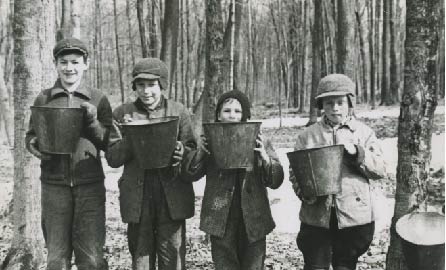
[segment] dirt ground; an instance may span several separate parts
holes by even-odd
[[[298,211],[301,204],[294,194],[287,179],[288,164],[284,154],[292,149],[294,132],[302,128],[302,124],[306,123],[306,118],[301,118],[292,112],[287,112],[283,121],[284,127],[279,129],[275,111],[255,113],[257,119],[266,118],[262,127],[263,135],[272,140],[284,166],[286,177],[283,185],[277,190],[269,191],[270,203],[277,226],[275,230],[267,237],[267,246],[266,269],[303,269],[303,258],[296,245],[295,240],[299,228]],[[367,107],[358,110],[358,118],[371,126],[377,133],[386,152],[386,159],[390,173],[387,178],[373,184],[374,195],[378,197],[380,213],[373,242],[367,253],[360,258],[358,269],[385,269],[385,258],[389,241],[389,225],[393,212],[395,185],[395,173],[397,160],[396,135],[398,112],[398,107],[387,107],[370,113]],[[126,233],[126,225],[121,222],[119,210],[117,180],[121,173],[121,169],[113,169],[106,166],[107,212],[107,236],[105,250],[110,270],[118,270],[131,269],[131,261],[127,246]],[[13,161],[10,149],[0,140],[0,261],[4,260],[12,236],[10,218],[10,201],[12,197],[12,191]],[[187,221],[187,263],[188,269],[213,269],[210,250],[210,244],[205,234],[198,229],[202,195],[205,183],[204,179],[193,185],[196,192],[196,215]],[[435,119],[435,133],[433,137],[433,144],[432,172],[434,177],[429,186],[432,193],[432,209],[436,211],[444,204],[444,168],[444,138],[444,105],[437,107]],[[253,111],[261,111],[259,107]]]

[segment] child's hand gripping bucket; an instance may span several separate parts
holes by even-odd
[[[413,270],[445,270],[445,217],[439,213],[433,212],[415,212],[403,216],[396,222],[396,230],[401,239],[403,252],[408,269]]]
[[[341,193],[342,163],[344,148],[342,145],[335,145],[333,146],[329,146],[295,151],[287,153],[291,168],[305,197],[322,196]]]
[[[54,154],[70,154],[74,152],[79,141],[83,127],[83,123],[84,109],[80,108],[61,108],[37,106],[31,106],[32,116],[32,124],[37,136],[40,151],[42,152]]]
[[[254,160],[255,156],[254,149],[256,145],[256,138],[259,133],[261,122],[239,122],[233,123],[223,122],[218,122],[216,123],[204,123],[203,126],[205,134],[209,141],[210,150],[218,168],[222,169],[245,168],[252,168],[254,164]]]
[[[125,136],[129,136],[131,143],[133,152],[139,164],[140,168],[147,169],[163,168],[171,165],[172,154],[176,146],[179,126],[179,118],[171,116],[145,120],[137,120],[130,122],[121,124],[124,130]]]

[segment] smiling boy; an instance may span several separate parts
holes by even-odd
[[[83,76],[89,65],[88,50],[83,42],[74,38],[67,38],[58,42],[54,48],[53,55],[58,77],[53,87],[42,91],[35,100],[34,106],[59,107],[79,107],[84,109],[84,124],[80,139],[75,150],[72,154],[56,154],[44,153],[40,151],[38,141],[32,123],[32,115],[30,126],[26,136],[26,147],[35,156],[41,160],[41,182],[42,228],[48,250],[47,263],[47,270],[71,269],[71,258],[74,251],[77,269],[82,270],[92,269],[103,270],[108,268],[103,256],[103,247],[105,240],[105,197],[104,176],[100,156],[100,150],[105,150],[107,145],[109,130],[112,124],[112,114],[109,102],[105,95],[100,92],[85,85]]]
[[[186,248],[185,237],[185,219],[192,217],[194,213],[194,194],[192,183],[183,180],[181,176],[181,165],[183,158],[192,150],[196,149],[196,142],[192,131],[191,120],[187,109],[181,104],[167,98],[160,92],[168,87],[168,70],[166,64],[157,58],[143,58],[135,64],[132,74],[132,87],[137,97],[135,101],[124,104],[116,108],[113,112],[114,120],[118,123],[127,122],[135,120],[158,118],[168,116],[179,116],[179,128],[176,148],[172,155],[172,162],[165,168],[145,170],[139,167],[131,149],[129,138],[121,135],[117,124],[110,136],[110,145],[106,154],[107,161],[111,167],[117,167],[124,166],[123,174],[119,182],[120,198],[120,209],[123,222],[128,223],[127,237],[134,270],[155,269],[155,262],[158,261],[158,269],[176,270],[185,269],[185,252]],[[147,156],[148,159],[156,157]]]

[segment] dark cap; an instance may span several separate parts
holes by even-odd
[[[224,93],[219,97],[216,106],[215,117],[215,121],[218,122],[218,117],[222,107],[224,103],[227,99],[235,99],[239,101],[241,105],[242,109],[242,116],[241,121],[244,122],[251,118],[251,113],[250,109],[251,105],[249,100],[247,96],[242,92],[237,90],[233,90]]]
[[[161,60],[157,58],[143,58],[138,61],[135,65],[132,72],[132,83],[137,79],[148,79],[153,80],[158,79],[162,89],[167,89],[168,83],[168,68],[166,64]]]
[[[80,40],[76,38],[66,38],[59,41],[58,41],[53,50],[53,55],[55,59],[61,52],[66,51],[75,51],[80,53],[84,55],[84,56],[88,56],[88,50],[86,45]]]

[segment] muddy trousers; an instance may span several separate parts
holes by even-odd
[[[62,270],[71,269],[71,260],[73,252],[75,256],[75,263],[78,270],[104,270],[108,269],[107,264],[103,257],[103,248],[105,241],[105,189],[103,181],[71,187],[63,185],[57,185],[42,183],[41,188],[42,222],[42,228],[48,252],[47,259],[47,270]]]
[[[250,243],[248,239],[242,213],[240,194],[240,187],[236,185],[232,201],[227,220],[225,233],[223,237],[211,236],[211,245],[212,257],[216,270],[259,270],[264,269],[264,262],[266,254],[266,242],[265,237],[255,242]]]
[[[362,225],[339,229],[335,209],[333,208],[331,212],[330,225],[329,229],[309,225],[302,222],[297,238],[297,245],[303,254],[304,258],[304,270],[328,269],[331,263],[334,270],[355,270],[358,258],[367,251],[373,239],[374,230],[375,226],[374,222]]]
[[[140,223],[129,223],[127,232],[129,248],[132,258],[132,270],[155,270],[156,262],[158,259],[158,270],[180,270],[185,269],[185,220],[171,220],[165,196],[160,182],[156,178],[144,182],[144,189]]]

